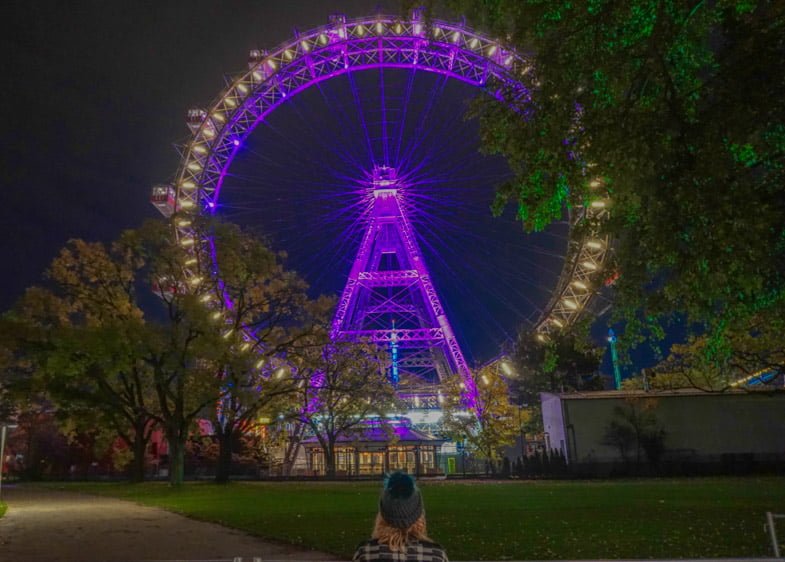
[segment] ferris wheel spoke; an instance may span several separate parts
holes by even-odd
[[[313,166],[315,161],[325,172],[332,172],[334,169],[334,163],[327,159],[321,154],[306,151],[302,149],[303,147],[293,140],[290,135],[284,134],[276,127],[267,121],[264,122],[265,127],[276,135],[285,145],[289,146],[291,150],[287,151],[286,155],[289,160],[289,165],[299,164],[305,166]]]
[[[447,243],[443,238],[443,233],[450,232],[449,227],[450,221],[433,221],[422,223],[417,225],[418,231],[422,232],[420,239],[425,242],[429,240],[438,242],[442,251],[437,253],[440,255],[445,252],[449,252],[458,255],[452,244]],[[538,270],[551,276],[556,275],[561,268],[561,266],[555,271],[543,265],[538,261],[533,260],[522,254],[517,258]],[[476,270],[487,270],[489,264],[486,262],[476,264]],[[467,248],[465,244],[458,245],[463,249]],[[479,243],[488,242],[481,239],[477,239]],[[503,261],[500,267],[505,267]],[[425,232],[429,236],[424,236]],[[465,255],[463,259],[465,262]]]
[[[469,134],[476,125],[472,122],[456,116],[463,112],[454,112],[450,114],[443,111],[432,119],[437,122],[433,127],[421,128],[422,134],[414,138],[408,148],[407,157],[410,162],[417,160],[415,164],[409,164],[409,168],[416,172],[433,167],[440,162],[449,161],[453,168],[457,163],[460,167],[472,165],[474,158],[458,158],[459,154],[477,156],[477,148],[469,149],[465,140],[476,135]],[[427,113],[431,112],[433,108],[427,108]],[[424,150],[427,146],[428,150]]]
[[[366,143],[366,147],[368,159],[371,163],[375,161],[374,149],[373,148],[368,127],[363,110],[362,104],[354,76],[354,73],[351,72],[347,74],[355,106],[355,110],[360,122]]]
[[[358,134],[351,134],[354,127],[361,129],[357,114],[351,115],[345,110],[346,100],[342,100],[333,95],[321,83],[316,85],[321,105],[314,103],[309,105],[319,106],[320,111],[316,113],[314,107],[308,116],[303,117],[303,121],[318,138],[322,146],[326,146],[331,150],[340,152],[344,161],[350,166],[352,173],[356,175],[357,171],[366,168],[361,158],[357,156],[357,148],[364,145],[357,143]],[[302,108],[303,103],[298,103],[297,109],[301,116],[306,112]],[[317,130],[315,124],[323,125],[322,130]],[[355,105],[352,98],[351,103]]]
[[[475,320],[487,325],[490,323],[497,330],[506,331],[502,325],[497,321],[494,315],[489,313],[487,305],[483,303],[479,296],[483,292],[472,288],[466,283],[460,280],[465,278],[462,271],[457,271],[444,260],[441,253],[436,251],[427,241],[424,245],[431,250],[432,255],[436,260],[440,264],[447,274],[444,278],[451,280],[452,284],[465,299],[474,303],[473,305],[486,313],[474,316]],[[450,314],[450,306],[447,301],[444,305]],[[515,311],[516,307],[511,309]]]
[[[334,98],[330,96],[320,82],[316,86],[322,98],[322,100],[336,118],[339,126],[337,128],[338,134],[336,138],[342,139],[346,147],[346,150],[354,154],[367,150],[367,146],[361,140],[358,144],[358,139],[365,137],[360,124],[358,121],[356,113],[350,115],[346,108],[346,103],[336,102]],[[361,170],[365,168],[361,160],[355,156],[357,164],[357,169]],[[352,130],[356,126],[360,134],[353,134]],[[363,149],[358,152],[358,148]]]
[[[402,144],[411,96],[417,72],[415,67],[408,72],[407,81],[402,107],[402,114],[399,122],[397,139],[395,151],[395,158],[396,166],[399,166],[401,145]]]
[[[413,133],[413,140],[404,151],[404,155],[396,164],[397,167],[405,170],[409,167],[412,154],[421,143],[421,139],[427,134],[425,131],[425,124],[434,106],[436,99],[442,94],[447,83],[447,76],[441,76],[437,87],[432,90],[426,105],[420,113],[419,119]]]
[[[317,142],[324,153],[328,154],[332,154],[341,161],[353,168],[360,169],[362,166],[358,159],[352,155],[352,151],[340,142],[335,142],[343,139],[342,128],[338,126],[330,118],[331,127],[327,128],[324,119],[306,118],[303,111],[300,107],[300,103],[294,103],[293,107],[301,121],[307,129],[305,133],[312,135]],[[327,107],[324,114],[333,116],[332,107]],[[319,123],[325,125],[324,130],[318,130],[314,124]]]
[[[384,166],[389,167],[390,163],[387,130],[387,111],[385,93],[384,68],[379,68],[379,82],[381,113],[382,140],[383,150],[383,160]]]

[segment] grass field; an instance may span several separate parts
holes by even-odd
[[[7,509],[7,505],[4,502],[0,501],[0,518],[2,518],[5,513]]]
[[[430,535],[447,549],[451,560],[516,559],[649,558],[748,557],[771,555],[764,527],[766,511],[785,511],[785,479],[772,477],[662,480],[539,482],[444,482],[422,483]],[[243,530],[252,534],[350,557],[357,543],[369,535],[378,500],[379,483],[235,483],[225,486],[201,483],[174,490],[161,483],[136,485],[112,484],[66,485],[70,488],[128,499]]]

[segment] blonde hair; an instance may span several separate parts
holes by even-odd
[[[380,544],[385,544],[394,552],[405,552],[407,543],[411,540],[431,541],[427,534],[425,515],[424,511],[420,516],[410,527],[403,529],[398,528],[391,525],[382,517],[381,513],[377,513],[374,528],[371,537],[373,539],[377,539]]]

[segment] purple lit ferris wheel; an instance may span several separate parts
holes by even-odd
[[[333,338],[366,337],[390,348],[393,379],[414,395],[436,399],[438,382],[449,373],[460,374],[471,384],[462,331],[488,332],[485,326],[506,315],[513,325],[528,322],[542,338],[575,322],[601,286],[608,242],[596,226],[607,212],[601,196],[586,208],[572,212],[554,243],[538,249],[553,271],[539,275],[540,262],[532,260],[510,275],[509,287],[495,287],[494,282],[516,268],[523,233],[490,235],[500,228],[487,210],[492,192],[485,190],[477,200],[478,186],[492,187],[509,173],[498,160],[484,159],[476,153],[476,126],[463,120],[465,92],[494,96],[525,115],[537,83],[532,59],[465,27],[438,21],[425,23],[415,11],[407,18],[380,16],[350,20],[334,15],[326,26],[299,35],[272,51],[251,51],[246,72],[236,77],[208,108],[189,110],[186,121],[192,133],[173,184],[154,187],[153,202],[165,216],[173,216],[179,244],[193,253],[209,255],[210,241],[191,228],[190,215],[219,213],[236,221],[258,223],[296,260],[295,267],[313,284],[332,276],[321,288],[341,293],[333,326]],[[483,320],[478,313],[454,320],[483,293],[495,293],[500,304]],[[517,292],[525,300],[535,302],[527,316],[517,319],[518,307],[507,296]],[[492,263],[472,262],[471,247],[501,257]],[[576,238],[572,224],[591,225]],[[461,279],[480,278],[474,286],[461,287]],[[205,275],[195,269],[187,275]]]

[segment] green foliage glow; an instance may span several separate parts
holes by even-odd
[[[565,207],[582,205],[594,198],[586,179],[596,172],[613,179],[611,218],[604,228],[617,240],[614,259],[621,276],[616,285],[615,319],[627,321],[624,342],[634,342],[663,331],[654,327],[679,313],[687,324],[713,333],[749,322],[761,297],[785,287],[785,205],[785,70],[785,3],[766,0],[676,2],[672,0],[578,1],[496,0],[491,15],[484,0],[447,0],[451,7],[470,16],[470,22],[509,40],[522,51],[535,52],[539,87],[534,93],[535,110],[524,124],[514,113],[491,102],[478,104],[484,150],[506,156],[516,177],[500,188],[493,210],[499,213],[508,202],[514,204],[525,230],[538,230],[560,217]],[[579,157],[570,158],[563,140],[574,138],[575,104],[581,106],[580,133],[575,145]],[[642,310],[654,319],[643,323],[635,320]]]

